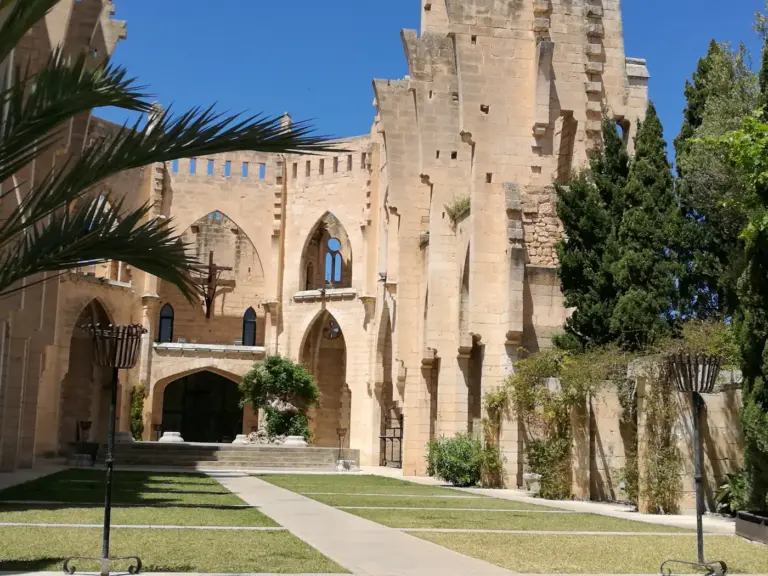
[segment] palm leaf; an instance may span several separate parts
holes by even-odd
[[[5,250],[0,258],[0,295],[5,295],[14,284],[35,274],[59,271],[116,260],[135,267],[177,286],[189,300],[196,290],[188,274],[189,269],[197,263],[188,253],[168,220],[146,219],[152,209],[149,204],[132,211],[124,212],[122,201],[110,205],[109,201],[98,200],[89,202],[80,202],[73,210],[62,210],[53,215],[43,224],[27,228],[19,238]]]
[[[0,62],[4,62],[14,49],[23,36],[57,4],[59,0],[0,0],[0,10],[10,9],[8,16],[0,28]]]

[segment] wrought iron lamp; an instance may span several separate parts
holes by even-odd
[[[727,565],[723,561],[706,562],[704,555],[703,521],[704,499],[702,481],[701,445],[700,428],[700,408],[703,403],[700,394],[708,394],[713,392],[720,370],[722,357],[711,355],[690,354],[682,352],[666,356],[666,367],[679,392],[686,394],[690,394],[692,410],[693,443],[694,457],[694,474],[696,497],[697,535],[697,563],[669,560],[663,563],[660,571],[665,574],[665,565],[672,563],[685,564],[707,569],[707,574],[721,576],[727,574]],[[672,574],[668,568],[666,574]]]
[[[104,522],[102,540],[102,558],[70,557],[65,560],[63,568],[66,573],[74,574],[76,567],[70,563],[74,560],[100,560],[100,575],[108,576],[110,572],[110,563],[114,560],[130,560],[134,562],[128,569],[131,574],[136,574],[142,569],[141,559],[135,556],[116,558],[109,557],[113,469],[114,461],[113,456],[115,440],[115,430],[118,384],[118,370],[134,368],[137,359],[142,335],[148,332],[142,325],[88,325],[80,327],[90,334],[93,340],[96,360],[99,365],[112,368],[111,394],[106,465]]]

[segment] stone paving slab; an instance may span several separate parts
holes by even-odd
[[[386,527],[350,514],[250,476],[250,478],[217,478],[220,483],[247,503],[261,507],[261,511],[304,541],[357,576],[423,576],[433,574],[443,576],[509,576],[513,573],[489,563],[474,559],[407,534],[399,530]]]
[[[590,536],[653,536],[676,537],[682,536],[695,537],[697,533],[677,532],[648,532],[626,531],[586,531],[564,530],[516,530],[494,529],[448,528],[400,528],[399,530],[410,533],[422,532],[445,533],[476,533],[522,535],[547,535]],[[721,537],[730,537],[730,535],[724,534],[705,534],[706,538]]]

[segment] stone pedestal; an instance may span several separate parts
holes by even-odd
[[[247,435],[239,434],[241,435],[237,435],[235,439],[232,443],[232,444],[237,445],[247,445],[251,443],[248,441],[248,437]]]
[[[283,443],[282,446],[289,447],[308,447],[308,444],[302,436],[288,436]]]
[[[179,432],[164,432],[163,436],[159,440],[160,443],[180,443],[184,442],[184,441]]]

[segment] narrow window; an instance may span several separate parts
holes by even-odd
[[[478,44],[477,43],[477,37],[476,35],[472,35],[471,38],[471,43],[474,45]]]
[[[174,312],[173,307],[169,304],[165,304],[161,309],[160,313],[159,326],[158,341],[161,343],[168,343],[172,342],[173,336]]]
[[[440,152],[438,149],[436,152],[436,159],[439,159],[440,157]]]
[[[319,162],[319,175],[322,176],[324,175],[325,165],[325,161],[324,159],[320,159]]]
[[[298,163],[293,163],[292,168],[292,177],[293,179],[297,179],[298,175]]]
[[[453,92],[452,94],[452,98],[453,102],[458,103],[459,101],[459,93],[457,92]]]
[[[339,240],[335,238],[328,239],[327,250],[325,261],[325,279],[326,283],[332,285],[341,282],[342,270],[342,260],[340,252],[341,245]]]
[[[348,155],[347,160],[347,172],[352,171],[353,163],[353,159],[352,155]]]
[[[451,159],[457,159],[458,155],[457,151],[452,151],[451,154]]]
[[[306,161],[305,171],[305,175],[306,177],[310,177],[311,175],[311,161]]]
[[[231,161],[226,161],[224,167],[224,176],[226,177],[230,177],[231,175]]]
[[[486,183],[492,183],[492,177],[493,177],[492,173],[486,173]]]
[[[257,316],[255,311],[251,306],[245,313],[243,319],[242,344],[244,346],[256,346],[256,338]]]
[[[207,163],[207,175],[211,177],[214,173],[214,160],[208,160]]]
[[[488,106],[490,105],[482,105],[481,103],[480,108],[481,112],[484,114],[489,114],[490,107]]]
[[[361,156],[361,168],[365,169],[366,167],[367,169],[367,153],[363,152]]]
[[[171,169],[174,174],[178,173],[179,169],[179,161],[178,159],[174,159],[171,163]]]
[[[249,163],[247,162],[243,162],[242,164],[242,168],[241,177],[243,178],[247,178],[249,173]]]
[[[426,3],[424,6],[424,11],[428,12],[431,11],[432,5],[431,3]]]
[[[338,173],[339,167],[339,161],[338,157],[334,157],[333,162],[333,171],[334,173]]]
[[[194,175],[196,172],[197,163],[197,159],[193,158],[191,159],[190,160],[189,169],[189,173]]]
[[[262,180],[266,179],[266,164],[264,163],[260,163],[259,166],[259,179]]]
[[[429,90],[429,99],[432,99],[433,97],[433,90]]]

